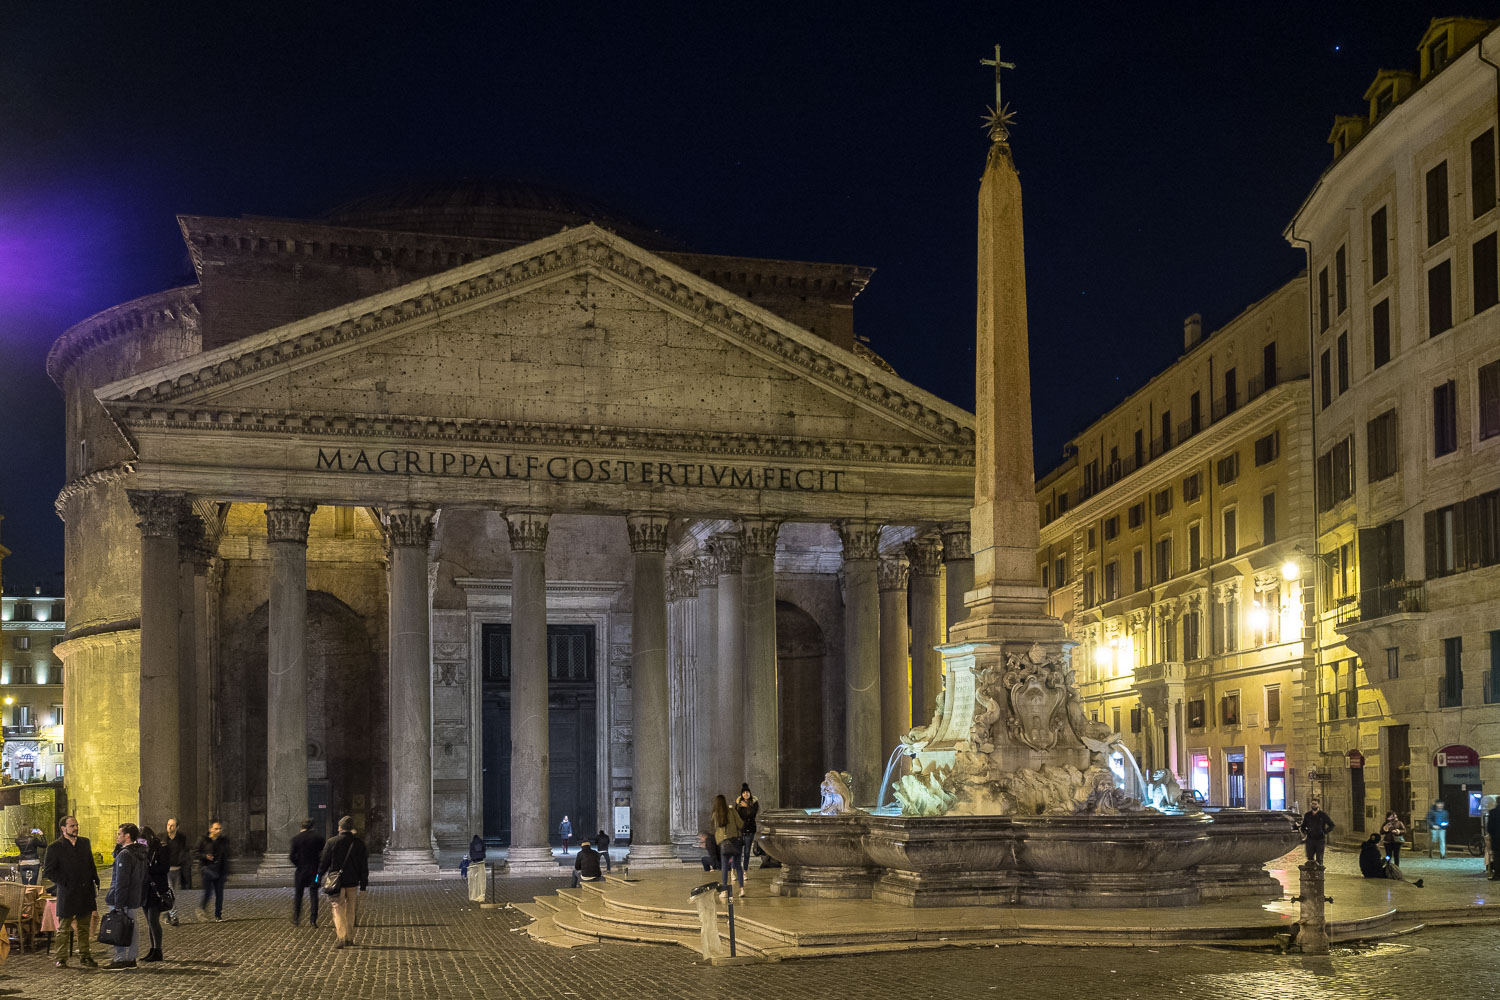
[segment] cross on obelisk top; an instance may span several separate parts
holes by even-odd
[[[1015,68],[1015,64],[1001,59],[1001,46],[996,43],[994,59],[980,59],[981,65],[995,67],[995,87],[996,93],[995,104],[984,117],[985,125],[992,140],[997,143],[1004,143],[1008,138],[1008,125],[1014,117],[1002,102],[1002,70]]]

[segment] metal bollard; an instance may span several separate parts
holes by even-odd
[[[1300,904],[1299,922],[1294,944],[1295,949],[1303,954],[1316,955],[1325,955],[1329,953],[1329,941],[1326,928],[1325,903],[1332,903],[1332,899],[1324,896],[1324,867],[1310,862],[1299,866],[1300,878],[1300,894],[1292,899]]]

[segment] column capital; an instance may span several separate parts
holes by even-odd
[[[412,503],[385,507],[381,512],[381,520],[386,532],[388,545],[392,547],[415,547],[426,548],[431,541],[433,521],[435,510],[431,504]]]
[[[738,532],[726,532],[715,536],[709,541],[709,549],[717,576],[738,575],[742,572],[743,546],[742,538]]]
[[[908,560],[903,556],[882,556],[879,561],[877,573],[879,591],[883,592],[907,589],[910,570]]]
[[[689,560],[683,563],[670,566],[667,573],[667,600],[674,601],[696,598],[698,586],[696,567],[696,560]]]
[[[863,520],[840,520],[834,526],[843,544],[843,558],[845,563],[858,560],[874,560],[879,558],[880,523]]]
[[[306,545],[310,517],[318,505],[312,501],[297,499],[277,498],[267,501],[265,510],[268,542],[292,542]]]
[[[708,546],[701,546],[693,558],[692,567],[695,579],[695,584],[698,589],[709,587],[717,587],[719,571],[717,561]]]
[[[527,508],[519,508],[504,512],[511,549],[515,551],[525,551],[544,552],[546,548],[551,512],[543,509]]]
[[[644,512],[628,514],[625,519],[631,551],[636,553],[645,552],[664,552],[666,548],[670,516],[664,513]]]
[[[742,539],[745,555],[758,556],[775,556],[777,536],[781,523],[779,519],[747,518],[739,520],[740,534]]]
[[[144,490],[127,490],[127,497],[133,511],[139,519],[137,525],[144,537],[176,539],[178,530],[178,523],[185,506],[185,498],[182,493]]]
[[[907,544],[906,551],[910,564],[911,573],[918,576],[937,576],[941,568],[941,543],[937,537],[929,534],[913,540]]]
[[[970,525],[966,523],[955,523],[942,526],[941,532],[944,562],[948,562],[971,559],[972,555],[970,544]]]
[[[179,547],[179,561],[191,564],[196,572],[206,572],[213,554],[213,549],[207,539],[203,519],[189,509],[185,509],[179,519],[177,535]]]

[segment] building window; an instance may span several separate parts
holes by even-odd
[[[1457,450],[1458,443],[1456,393],[1456,384],[1452,379],[1433,388],[1433,424],[1434,458],[1449,454]]]
[[[1111,561],[1105,565],[1104,590],[1104,600],[1109,601],[1117,600],[1120,595],[1119,567],[1117,561]]]
[[[1281,719],[1280,685],[1267,685],[1264,690],[1265,694],[1265,718],[1267,726],[1273,726],[1279,724]]]
[[[1141,429],[1134,430],[1133,447],[1134,467],[1139,468],[1145,464],[1145,456],[1144,433]]]
[[[1237,727],[1241,724],[1240,717],[1240,695],[1238,691],[1231,691],[1221,698],[1221,718],[1223,727]]]
[[[1443,161],[1426,173],[1426,223],[1427,245],[1432,246],[1449,236],[1447,163]]]
[[[1056,587],[1060,587],[1064,586],[1068,583],[1067,564],[1066,556],[1061,556],[1056,559],[1054,566],[1054,583]]]
[[[1500,303],[1500,261],[1497,261],[1497,235],[1492,232],[1475,243],[1472,248],[1474,313],[1478,313]]]
[[[1453,707],[1463,705],[1462,637],[1450,637],[1444,639],[1444,674],[1440,691],[1440,707]]]
[[[13,648],[17,650],[26,650],[30,648],[30,636],[20,635],[13,637]]]
[[[1222,486],[1234,482],[1237,478],[1239,469],[1237,452],[1220,459],[1217,463],[1217,483]]]
[[[1237,512],[1234,507],[1223,511],[1223,558],[1228,558],[1236,554],[1238,549],[1237,542]]]
[[[1375,305],[1372,311],[1373,367],[1378,368],[1389,362],[1391,356],[1389,299],[1384,299]]]
[[[1189,729],[1204,729],[1206,725],[1206,706],[1204,698],[1189,700],[1187,707]]]
[[[1470,188],[1472,217],[1477,219],[1496,205],[1496,160],[1495,131],[1492,127],[1471,142],[1471,183]]]
[[[1321,409],[1325,409],[1331,404],[1333,397],[1332,366],[1332,356],[1330,350],[1324,350],[1320,357],[1320,371]]]
[[[1222,643],[1221,652],[1230,653],[1238,651],[1239,615],[1238,607],[1239,601],[1237,593],[1231,592],[1226,595],[1221,607],[1223,614],[1223,625],[1221,633]]]
[[[1142,730],[1142,709],[1138,706],[1130,708],[1130,720],[1131,732],[1138,735]]]
[[[1399,678],[1399,647],[1389,647],[1385,649],[1387,679],[1395,679]]]
[[[1182,617],[1183,651],[1184,660],[1195,660],[1200,658],[1200,648],[1201,614],[1198,610],[1185,612]]]
[[[1132,529],[1138,528],[1144,523],[1144,517],[1145,503],[1143,501],[1128,507],[1128,527]]]
[[[1155,582],[1159,584],[1165,582],[1171,578],[1171,540],[1169,536],[1156,541],[1155,560]]]
[[[34,612],[33,607],[30,603],[24,602],[19,602],[15,605],[13,620],[18,621],[30,621],[34,620]]]
[[[1347,308],[1346,247],[1341,245],[1335,253],[1335,296],[1336,314],[1342,316]]]
[[[1500,359],[1478,369],[1479,422],[1479,435],[1481,440],[1500,435]]]
[[[63,707],[60,703],[51,705],[52,720],[51,725],[59,727],[63,725]]]
[[[1195,473],[1185,478],[1182,483],[1183,503],[1190,503],[1198,500],[1201,494],[1201,477],[1199,473]],[[1495,367],[1500,368],[1498,363]],[[1496,375],[1500,375],[1499,370]]]
[[[1194,523],[1188,527],[1188,571],[1199,569],[1201,561],[1201,533],[1199,523]]]
[[[24,685],[28,685],[33,683],[33,666],[29,664],[21,664],[13,667],[12,680],[13,683]]]
[[[1091,569],[1085,571],[1083,582],[1083,595],[1084,607],[1088,608],[1096,605],[1095,572]]]
[[[1352,496],[1353,474],[1352,439],[1346,437],[1318,459],[1316,474],[1316,490],[1317,508],[1320,513],[1330,510],[1338,503]]]
[[[1388,259],[1387,209],[1383,207],[1372,214],[1370,221],[1370,232],[1371,284],[1377,284],[1389,275]]]
[[[1451,260],[1445,260],[1428,270],[1428,324],[1429,336],[1435,336],[1451,328],[1453,324],[1451,294]]]
[[[1115,706],[1112,710],[1112,723],[1111,728],[1113,733],[1119,733],[1123,731],[1121,728],[1122,716],[1121,709]]]
[[[1337,339],[1337,378],[1338,392],[1341,395],[1349,390],[1349,365],[1348,336],[1346,332],[1340,334]]]
[[[1256,467],[1264,465],[1279,457],[1279,432],[1275,431],[1256,440],[1254,446],[1254,455]]]
[[[1375,482],[1388,478],[1398,471],[1398,434],[1397,413],[1393,408],[1367,422],[1367,445],[1368,481]]]
[[[1263,544],[1268,545],[1273,543],[1277,540],[1276,519],[1276,511],[1275,492],[1263,494],[1262,503],[1263,533]]]
[[[1145,584],[1143,566],[1143,551],[1137,547],[1132,553],[1132,592],[1137,592],[1144,589]]]
[[[1276,357],[1276,344],[1273,340],[1263,348],[1263,368],[1262,377],[1264,385],[1264,390],[1268,391],[1276,386],[1278,382],[1278,373]]]
[[[1197,434],[1201,429],[1201,393],[1194,391],[1190,397],[1190,409],[1189,426],[1190,434]]]
[[[1106,519],[1103,524],[1103,533],[1106,541],[1112,540],[1118,536],[1118,515]],[[1090,549],[1094,548],[1091,542]]]
[[[1160,428],[1159,453],[1164,453],[1172,448],[1172,429],[1171,414],[1169,410],[1163,411],[1160,417]]]
[[[1040,582],[1043,589],[1051,589],[1049,573],[1049,566],[1044,562],[1040,569],[1041,578]]]
[[[1172,491],[1169,487],[1158,492],[1155,496],[1155,514],[1159,517],[1167,515],[1172,510]]]
[[[1236,411],[1238,405],[1237,384],[1237,370],[1232,368],[1225,371],[1223,378],[1224,384],[1225,416]]]
[[[1324,267],[1319,273],[1318,278],[1319,312],[1319,333],[1327,332],[1331,324],[1329,273],[1328,268]]]
[[[1470,569],[1500,564],[1500,490],[1496,490],[1425,513],[1426,574],[1428,578],[1448,575]]]

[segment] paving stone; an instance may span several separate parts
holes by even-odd
[[[1500,987],[1500,927],[1438,928],[1365,949],[1338,949],[1326,959],[1208,949],[1001,947],[953,949],[714,968],[683,948],[594,945],[565,950],[540,944],[521,931],[530,921],[519,910],[484,910],[467,901],[464,884],[451,877],[438,883],[375,886],[364,896],[356,948],[334,952],[331,913],[323,909],[318,930],[290,925],[290,890],[229,887],[223,924],[190,922],[166,930],[164,964],[118,973],[53,968],[48,955],[14,953],[0,972],[0,995],[38,1000],[98,998],[276,1000],[283,998],[555,998],[572,996],[634,1000],[752,997],[765,1000],[896,997],[907,1000],[1001,997],[1052,998],[1084,990],[1114,997],[1276,999],[1304,996],[1378,998],[1490,996]],[[566,885],[562,879],[496,880],[496,891],[506,901],[523,902]]]

